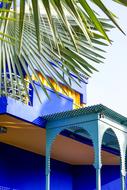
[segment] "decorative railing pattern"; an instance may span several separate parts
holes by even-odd
[[[15,74],[11,74],[11,77],[10,74],[6,72],[6,74],[2,74],[0,88],[0,95],[3,96],[8,96],[14,98],[16,100],[18,100],[26,104],[29,104],[30,102],[30,100],[29,99],[31,95],[30,91],[33,89],[30,88],[30,84],[28,80],[24,79],[24,83],[23,85],[23,82],[20,77],[19,75],[15,76]],[[24,86],[24,85],[26,86],[26,90]],[[28,96],[29,94],[29,97]]]

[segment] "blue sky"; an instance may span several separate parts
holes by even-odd
[[[88,105],[91,105],[101,103],[113,109],[122,114],[127,116],[127,36],[125,36],[117,29],[113,29],[110,36],[114,43],[106,49],[107,53],[105,54],[106,59],[103,64],[99,66],[99,71],[98,73],[94,73],[91,79],[89,79],[89,83],[87,88],[88,90]],[[124,7],[111,2],[112,1],[107,1],[105,0],[106,3],[111,9],[119,18],[119,21],[118,21],[124,30],[127,35],[127,8]]]

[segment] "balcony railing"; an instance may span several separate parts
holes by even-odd
[[[26,84],[27,91],[26,93],[25,87],[24,89],[24,85],[21,79],[18,75],[15,77],[15,74],[11,74],[11,78],[10,75],[10,74],[6,72],[6,76],[5,74],[2,74],[1,82],[0,87],[1,92],[0,93],[1,96],[8,96],[14,98],[14,99],[24,103],[27,104],[31,103],[30,102],[29,100],[30,97],[31,100],[31,93],[30,93],[32,89],[31,87],[30,89],[30,84],[28,80],[24,80],[25,86]],[[27,96],[27,93],[28,91],[28,94]],[[29,96],[29,98],[28,97],[29,94]]]

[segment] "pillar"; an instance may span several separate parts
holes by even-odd
[[[51,148],[54,140],[57,135],[58,132],[59,134],[59,128],[55,128],[57,129],[46,129],[46,151],[45,166],[45,170],[46,184],[46,188],[44,189],[49,190],[50,190],[50,175],[51,171],[50,166],[50,161],[51,157],[50,159],[51,155],[50,157],[51,152]]]
[[[96,170],[96,190],[101,190],[101,166],[94,164],[94,166]]]
[[[47,137],[46,146],[46,161],[45,159],[46,163],[45,162],[46,166],[45,164],[45,170],[46,184],[46,188],[44,189],[49,190],[50,190],[50,171],[51,173],[50,168],[50,153],[51,145],[50,141],[47,140],[49,140]]]
[[[99,126],[97,123],[97,128],[95,132],[94,133],[94,142],[93,140],[94,148],[95,156],[94,167],[96,170],[96,190],[101,190],[101,170],[102,166],[101,157],[101,147],[102,137],[102,133],[100,129],[99,130]]]
[[[101,161],[101,152],[100,148],[97,148],[96,151],[95,156],[95,160],[94,167],[96,170],[96,190],[101,190],[101,170],[102,166]]]
[[[126,190],[126,171],[125,170],[121,170],[121,190]]]
[[[96,168],[96,190],[101,190],[101,168]]]

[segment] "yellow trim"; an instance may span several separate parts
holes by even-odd
[[[52,79],[50,77],[50,82],[51,82],[53,86],[56,91],[65,95],[73,99],[73,109],[77,109],[83,107],[85,107],[85,104],[81,104],[81,102],[80,93],[79,93],[74,90],[70,89],[66,86],[61,84],[60,85],[56,84],[56,82]],[[50,87],[48,83],[44,77],[38,72],[38,75],[41,81],[45,86]],[[32,80],[38,81],[37,80],[36,78],[33,74],[32,76]]]

